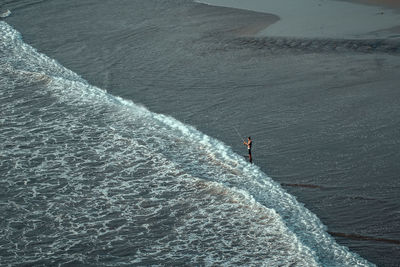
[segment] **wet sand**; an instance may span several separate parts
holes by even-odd
[[[400,10],[400,1],[394,0],[339,0],[341,1],[345,1],[355,3],[365,4],[391,8]]]
[[[392,34],[386,30],[398,26],[400,22],[400,14],[397,9],[392,9],[399,5],[394,1],[384,1],[379,8],[369,5],[360,5],[358,1],[333,1],[301,0],[293,2],[273,0],[269,1],[255,0],[244,1],[224,0],[210,0],[203,2],[212,5],[219,6],[223,6],[261,12],[271,13],[278,16],[282,19],[259,33],[259,36],[292,37],[301,38],[318,38],[357,39],[386,38]],[[379,2],[363,0],[363,3],[376,4]]]

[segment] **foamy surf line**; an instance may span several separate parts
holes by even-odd
[[[46,229],[46,238],[62,237],[72,261],[78,254],[82,263],[93,261],[91,253],[78,253],[72,248],[83,240],[97,239],[101,246],[108,247],[107,233],[114,235],[114,247],[122,236],[118,233],[133,220],[141,227],[137,232],[123,232],[131,238],[146,236],[141,242],[148,242],[165,231],[171,234],[172,241],[165,237],[153,242],[154,250],[142,248],[128,258],[130,264],[158,263],[178,257],[194,259],[195,263],[208,265],[219,264],[239,264],[245,255],[253,255],[253,264],[313,266],[373,266],[369,262],[336,243],[320,220],[258,168],[249,164],[222,142],[203,134],[193,127],[184,124],[169,116],[154,113],[130,101],[112,95],[91,85],[74,73],[23,42],[20,34],[4,22],[0,22],[0,37],[2,84],[11,84],[8,90],[2,89],[1,100],[11,94],[1,109],[12,114],[10,110],[23,109],[25,105],[15,105],[21,102],[30,103],[21,95],[16,104],[13,88],[32,83],[43,85],[43,91],[32,91],[35,97],[49,101],[44,113],[37,113],[38,118],[25,114],[22,118],[30,121],[19,125],[34,137],[32,143],[21,137],[11,137],[24,143],[20,149],[35,148],[35,141],[45,139],[35,153],[48,160],[33,168],[32,180],[20,181],[24,175],[24,162],[15,146],[4,153],[15,159],[15,168],[7,169],[7,182],[10,188],[26,195],[26,203],[18,204],[18,199],[1,199],[2,214],[7,214],[7,207],[16,206],[21,213],[4,218],[8,231],[14,231],[13,221],[25,221],[29,215],[44,220],[40,209],[31,214],[39,197],[46,194],[43,188],[50,188],[59,194],[45,200],[53,201],[43,212],[47,218],[58,222],[58,229]],[[14,254],[16,241],[8,233],[3,231],[1,249],[7,251],[6,264],[19,264],[52,257],[53,251],[46,247],[47,254],[32,255],[22,250],[32,242],[28,233],[23,233],[26,243]],[[63,225],[57,207],[71,203],[68,215],[71,221],[82,220],[82,224],[74,228],[74,223]],[[87,186],[87,175],[97,184],[83,200],[78,201]],[[10,128],[0,132],[2,139],[7,140],[16,129]],[[87,159],[76,161],[76,156],[88,152],[95,160]],[[72,141],[64,146],[57,146],[58,139],[65,139],[62,134]],[[219,258],[217,250],[227,255],[239,251],[235,257]],[[157,220],[174,220],[174,224],[157,224]],[[68,185],[75,188],[71,193],[64,193]],[[79,205],[89,200],[89,210]],[[154,220],[142,220],[143,215],[153,216]],[[62,244],[55,240],[54,247],[61,250]],[[32,185],[32,191],[24,192],[23,187]],[[112,258],[121,264],[127,258]],[[104,207],[109,213],[100,218],[98,213],[104,213]],[[171,254],[158,252],[170,248]],[[68,182],[60,189],[60,180]],[[152,192],[151,197],[145,196],[148,189]],[[59,120],[49,120],[47,116],[53,116]],[[115,214],[124,224],[114,220]],[[152,256],[157,262],[147,262]],[[99,227],[92,236],[93,227]],[[173,217],[164,213],[168,209]],[[239,235],[241,242],[234,242]],[[84,124],[82,118],[89,118]]]

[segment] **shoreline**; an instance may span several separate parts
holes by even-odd
[[[253,37],[258,35],[261,31],[262,32],[272,25],[278,22],[281,18],[276,15],[271,13],[254,10],[247,10],[239,8],[226,6],[215,6],[206,2],[196,1],[194,2],[199,5],[199,8],[211,9],[206,12],[210,12],[210,10],[215,10],[211,13],[214,13],[216,9],[220,16],[224,14],[230,14],[227,16],[235,16],[236,19],[228,25],[221,26],[221,32],[229,32],[239,36],[249,36]]]
[[[267,36],[282,37],[315,38],[356,39],[387,38],[391,37],[392,33],[386,29],[397,28],[400,24],[400,13],[397,9],[389,8],[388,4],[377,7],[378,0],[357,0],[353,1],[343,0],[336,1],[300,0],[289,4],[284,1],[275,0],[267,2],[260,0],[250,0],[245,2],[241,2],[234,0],[215,0],[197,1],[195,2],[221,7],[221,6],[265,13],[273,14],[281,18],[280,20],[258,33],[257,36],[263,37]],[[363,4],[360,1],[364,2],[375,3],[375,6],[371,5]],[[388,3],[392,3],[393,7],[393,1],[386,1]]]

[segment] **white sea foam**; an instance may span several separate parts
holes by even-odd
[[[169,116],[154,113],[128,100],[113,96],[89,84],[77,75],[23,43],[18,33],[5,23],[0,21],[1,49],[7,52],[0,55],[0,62],[3,86],[0,91],[1,111],[7,118],[7,124],[1,128],[2,156],[6,160],[1,163],[7,178],[0,182],[0,186],[7,189],[6,198],[1,198],[1,212],[6,215],[1,236],[0,250],[8,252],[3,257],[5,264],[38,263],[77,263],[103,265],[139,264],[144,265],[160,264],[173,265],[185,264],[216,265],[371,266],[368,262],[339,245],[326,232],[326,228],[317,217],[255,166],[251,165],[220,141],[203,134],[193,127],[184,124]]]
[[[11,11],[10,10],[6,10],[1,13],[0,14],[0,18],[5,18],[11,15]]]

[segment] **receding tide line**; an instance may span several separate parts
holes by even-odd
[[[383,238],[375,237],[364,236],[350,233],[351,234],[335,232],[329,232],[328,230],[328,232],[331,236],[338,237],[342,237],[355,240],[372,241],[388,243],[393,244],[400,245],[400,240],[387,239]]]

